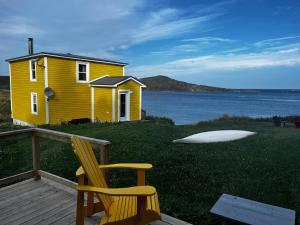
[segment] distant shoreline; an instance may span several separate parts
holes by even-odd
[[[300,88],[298,89],[293,88],[289,89],[257,89],[247,88],[243,89],[243,88],[238,89],[240,88],[233,89],[235,88],[229,88],[217,87],[205,85],[201,85],[190,83],[173,79],[169,77],[161,75],[156,76],[142,78],[139,80],[147,86],[146,91],[172,92],[180,92],[203,93],[257,93],[269,91],[273,91],[277,92],[281,91],[293,93],[293,92],[298,93],[300,92]]]
[[[188,93],[253,93],[270,92],[283,92],[296,93],[300,93],[300,89],[262,89],[231,89],[228,91],[214,91],[208,92],[210,91],[205,92],[197,91],[186,91],[168,90],[147,90],[147,88],[142,91],[147,92],[154,92],[171,93],[177,92]]]

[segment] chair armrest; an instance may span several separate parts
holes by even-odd
[[[147,163],[121,163],[119,164],[113,164],[103,165],[99,165],[99,169],[113,169],[117,168],[128,169],[145,170],[148,170],[152,168],[152,165]],[[81,175],[85,174],[85,173],[82,167],[79,167],[77,171],[76,170],[76,175],[77,177]]]
[[[125,188],[102,188],[85,185],[77,185],[77,189],[78,191],[89,192],[94,192],[111,196],[151,196],[155,194],[156,194],[156,190],[154,187],[150,186],[137,186]]]

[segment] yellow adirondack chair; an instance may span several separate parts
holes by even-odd
[[[145,171],[152,168],[152,164],[122,164],[98,165],[98,164],[90,143],[74,135],[71,139],[73,149],[82,166],[77,170],[76,175],[78,178],[78,184],[77,189],[78,193],[77,200],[77,206],[76,225],[84,225],[84,216],[89,216],[100,211],[104,211],[104,215],[102,216],[100,225],[144,225],[150,222],[161,219],[158,197],[155,187],[149,186],[145,186]],[[115,168],[138,169],[138,186],[123,188],[109,188],[105,180],[101,170],[106,169],[112,169]],[[88,192],[87,206],[84,206],[84,193]],[[94,192],[100,201],[98,203],[94,203]],[[88,185],[84,185],[85,175],[88,179]]]

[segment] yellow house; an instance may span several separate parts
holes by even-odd
[[[62,54],[43,52],[33,54],[32,40],[29,40],[29,54],[25,56],[8,59],[10,71],[11,105],[12,116],[14,124],[32,126],[44,124],[57,124],[81,119],[95,121],[112,122],[141,120],[142,88],[146,86],[135,78],[130,76],[125,76],[125,69],[126,63],[107,60],[70,54]]]

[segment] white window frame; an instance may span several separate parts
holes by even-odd
[[[33,60],[29,60],[29,65],[30,77],[30,81],[35,82],[37,81],[37,62]],[[32,71],[32,62],[34,62],[35,66],[35,77],[33,80],[32,74],[33,76]]]
[[[77,83],[89,83],[89,79],[90,69],[89,64],[88,62],[76,61],[76,79]],[[79,65],[86,65],[86,79],[85,81],[81,80],[79,80]]]
[[[38,115],[38,97],[37,93],[33,92],[31,92],[31,113],[35,115]],[[34,102],[33,101],[35,95],[36,99],[36,104],[35,102],[36,106],[36,112],[34,112]]]

